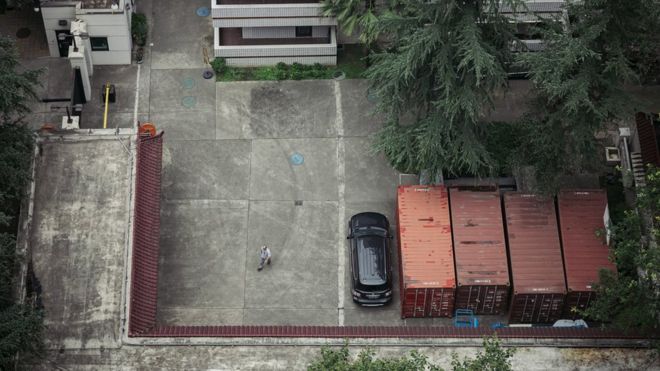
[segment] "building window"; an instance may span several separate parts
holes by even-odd
[[[311,37],[312,35],[312,27],[310,26],[300,26],[295,28],[296,37]]]
[[[108,37],[90,37],[91,50],[94,51],[109,51]]]

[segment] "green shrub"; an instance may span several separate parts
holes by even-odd
[[[275,72],[277,80],[286,80],[288,77],[288,67],[285,63],[281,62],[276,65],[276,70]]]
[[[304,66],[298,63],[293,63],[289,71],[289,77],[294,80],[301,80],[304,76]]]
[[[219,76],[223,75],[226,71],[227,68],[225,59],[223,58],[215,58],[211,63],[211,65],[216,75]]]
[[[133,41],[139,46],[145,46],[148,34],[148,27],[147,20],[145,15],[141,13],[134,13],[132,16],[131,25],[131,29]]]

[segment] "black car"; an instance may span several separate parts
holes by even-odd
[[[389,223],[384,215],[372,212],[367,212],[353,215],[349,222],[349,232],[348,237],[350,245],[351,279],[352,299],[357,303],[364,306],[381,306],[390,302],[392,298],[392,287],[391,238]]]

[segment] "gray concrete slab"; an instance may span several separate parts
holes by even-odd
[[[337,254],[336,245],[337,207],[335,202],[305,202],[300,207],[289,201],[272,202],[252,201],[250,205],[247,263],[245,282],[245,309],[261,308],[276,309],[334,309],[336,318],[337,298]],[[264,244],[270,247],[273,255],[272,264],[260,272],[257,271],[259,247]]]
[[[307,325],[312,324],[324,326],[337,326],[337,309],[296,309],[280,308],[272,309],[254,308],[244,310],[244,325]]]
[[[337,185],[337,143],[335,139],[282,139],[276,140],[264,139],[252,141],[252,150],[250,186],[251,199],[264,200],[314,200],[318,201],[331,200],[337,200],[338,196]],[[291,156],[296,154],[302,155],[303,163],[299,165],[292,164]]]
[[[160,70],[152,69],[150,81],[150,111],[159,113],[166,112],[178,112],[182,115],[192,111],[213,111],[215,108],[215,83],[212,79],[208,80],[203,79],[202,75],[203,69],[182,69]]]
[[[317,138],[336,137],[335,117],[336,113],[333,82],[326,80],[311,80],[307,81],[257,82],[217,83],[217,138]]]
[[[113,113],[109,113],[106,125],[108,129],[123,128],[133,128],[134,113],[130,112],[115,112]],[[83,114],[81,118],[80,125],[80,129],[95,128],[103,128],[104,117],[102,112],[98,113]]]
[[[345,138],[345,178],[346,182],[345,193],[345,198],[347,202],[352,201],[380,201],[391,202],[396,200],[396,189],[399,183],[399,173],[394,170],[383,155],[377,155],[372,152],[371,139],[366,137],[358,138]]]
[[[247,199],[250,170],[250,141],[230,141],[170,141],[166,140],[163,153],[162,191],[164,199],[221,199],[234,200]]]
[[[164,130],[168,142],[175,140],[211,140],[215,139],[215,113],[211,111],[194,111],[183,114],[180,112],[154,112],[149,115],[149,121],[155,124],[159,130]]]
[[[126,228],[129,213],[128,208],[130,160],[119,141],[112,140],[90,140],[82,142],[46,142],[41,144],[41,154],[37,160],[34,209],[30,239],[34,271],[43,288],[43,301],[45,308],[46,341],[49,348],[111,348],[119,346]]]
[[[182,1],[170,0],[160,0],[157,6],[152,6],[151,18],[153,22],[153,31],[150,38],[153,43],[151,69],[194,68],[204,68],[203,48],[206,47],[211,57],[213,56],[213,30],[211,16],[202,17],[196,16],[196,10],[200,7],[210,8],[210,2],[203,0]]]
[[[244,280],[246,260],[247,201],[188,200],[164,202],[161,207],[162,222],[161,227],[159,270],[159,287],[158,304],[159,318],[168,323],[180,318],[199,323],[214,324],[208,320],[227,318],[231,320],[238,318],[235,311],[226,309],[238,309],[240,313],[244,305]],[[169,314],[174,314],[174,318],[168,318]]]
[[[158,308],[180,307],[184,306],[195,309],[207,309],[210,313],[216,308],[222,309],[243,307],[243,286],[245,261],[247,217],[247,203],[243,201],[212,201],[197,200],[187,201],[165,202],[161,208],[162,219],[160,244]]]
[[[362,79],[344,80],[339,82],[340,87],[344,135],[348,137],[357,136],[368,136],[373,134],[383,127],[383,117],[374,113],[376,108],[375,101],[368,100],[368,93],[369,81]]]
[[[116,98],[115,103],[109,103],[108,108],[109,116],[118,113],[133,113],[134,111],[136,88],[137,64],[122,66],[95,66],[93,75],[90,80],[92,85],[90,101],[84,106],[83,113],[91,112],[95,114],[103,114],[105,103],[102,99],[103,86],[107,83],[115,86]]]

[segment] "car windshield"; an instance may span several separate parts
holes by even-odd
[[[359,265],[359,270],[358,274],[360,283],[366,285],[381,285],[386,283],[386,255],[384,238],[381,236],[373,236],[362,236],[357,239],[357,250]]]

